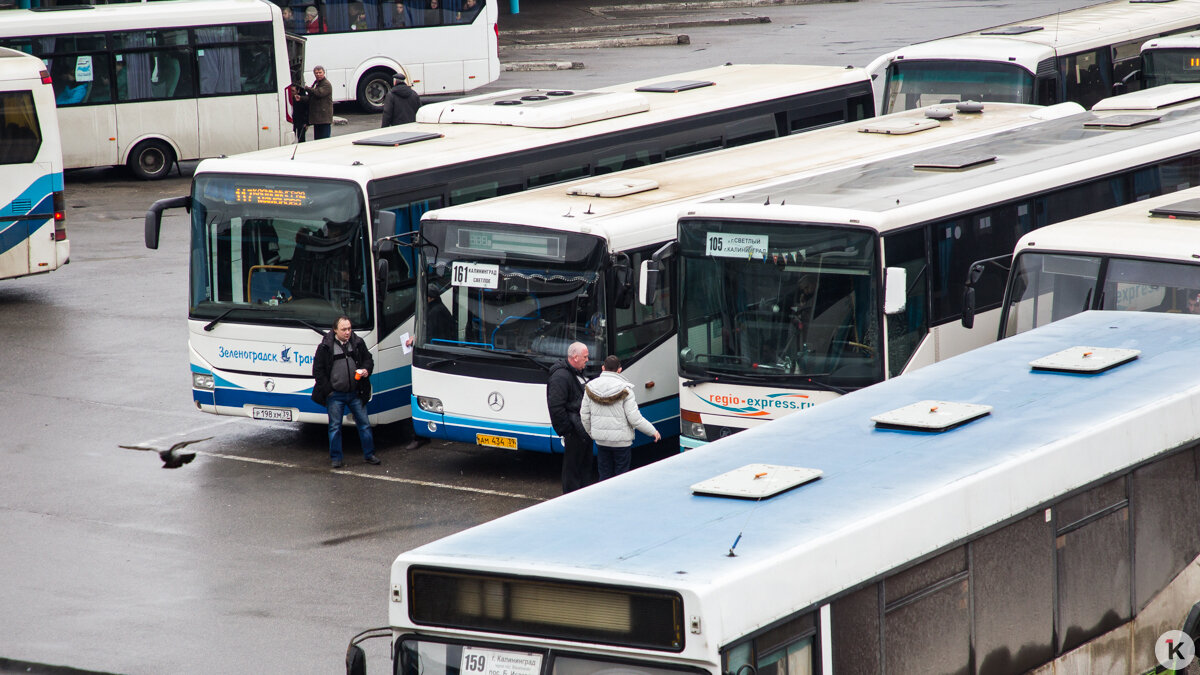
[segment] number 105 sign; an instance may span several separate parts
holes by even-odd
[[[541,671],[543,654],[495,650],[463,646],[460,667],[461,675],[538,675]]]

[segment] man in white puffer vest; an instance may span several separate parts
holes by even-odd
[[[631,445],[637,429],[658,442],[662,435],[639,412],[633,391],[633,384],[621,375],[621,364],[618,356],[610,355],[605,359],[601,375],[586,384],[580,414],[584,428],[597,444],[597,461],[599,481],[628,471],[631,463]]]

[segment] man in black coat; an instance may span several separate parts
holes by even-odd
[[[328,432],[332,468],[341,468],[343,464],[342,439],[342,421],[347,407],[350,411],[356,423],[365,463],[380,464],[380,460],[374,455],[373,438],[365,406],[371,395],[370,375],[373,371],[373,359],[363,340],[353,333],[351,321],[347,316],[339,316],[332,330],[324,336],[314,355],[312,373],[315,380],[312,397],[315,402],[326,407],[329,421]]]
[[[550,370],[547,386],[547,404],[553,429],[563,438],[564,454],[562,470],[563,494],[579,489],[591,483],[592,463],[592,440],[584,428],[580,415],[580,409],[584,392],[583,370],[589,357],[587,345],[576,341],[568,347],[567,358],[554,364]]]
[[[412,88],[407,85],[404,73],[396,73],[393,77],[393,87],[386,96],[384,103],[381,126],[386,127],[415,121],[417,111],[422,104],[419,96]]]

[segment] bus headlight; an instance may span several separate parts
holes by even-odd
[[[706,440],[706,432],[703,424],[698,422],[687,422],[683,422],[681,431],[686,436],[700,440]]]
[[[213,374],[204,373],[192,373],[193,387],[194,389],[213,390],[215,387]]]
[[[424,411],[439,414],[443,414],[443,405],[439,398],[421,396],[417,397],[418,406]]]

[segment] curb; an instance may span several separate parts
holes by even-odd
[[[502,31],[502,37],[515,38],[544,36],[549,35],[556,36],[566,34],[586,34],[608,32],[623,32],[720,26],[771,23],[770,18],[766,16],[746,16],[720,19],[711,19],[654,21],[643,23],[561,27],[549,29],[525,29]]]
[[[501,64],[503,71],[509,72],[547,71],[570,70],[584,69],[584,63],[577,61],[528,61],[524,62],[509,62]]]
[[[684,34],[679,35],[652,35],[606,38],[571,42],[525,44],[507,45],[501,46],[500,51],[513,50],[581,49],[655,46],[674,45],[685,45],[690,44],[690,37]]]

